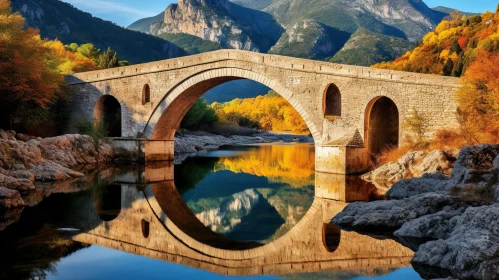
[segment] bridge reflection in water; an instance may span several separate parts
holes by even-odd
[[[328,270],[380,270],[409,266],[413,252],[395,242],[388,240],[379,240],[354,233],[342,231],[329,223],[330,219],[343,209],[348,202],[371,199],[378,195],[375,189],[350,176],[316,173],[316,196],[306,215],[288,232],[281,237],[266,244],[233,241],[212,231],[199,221],[183,200],[177,189],[173,180],[173,163],[149,163],[143,170],[123,172],[113,177],[114,185],[121,185],[121,192],[113,192],[121,195],[114,198],[121,201],[121,210],[114,219],[102,219],[95,213],[86,217],[91,221],[84,222],[88,227],[80,226],[81,232],[71,238],[79,242],[101,246],[221,274],[235,275],[286,274],[305,272],[316,272]]]

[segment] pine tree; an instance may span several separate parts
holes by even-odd
[[[109,47],[108,48],[104,53],[100,55],[98,65],[100,69],[105,69],[118,67],[120,66],[119,61],[118,54]]]

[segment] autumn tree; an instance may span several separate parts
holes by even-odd
[[[457,95],[457,100],[459,108],[458,114],[463,136],[469,144],[490,143],[499,143],[499,54],[481,51],[475,60],[470,66],[467,72],[463,78],[463,86],[459,91]]]
[[[3,125],[11,126],[22,121],[32,121],[41,117],[40,109],[46,109],[60,89],[64,77],[50,68],[48,63],[56,60],[55,55],[40,37],[38,31],[30,28],[24,29],[25,23],[23,18],[19,13],[12,14],[9,0],[0,0],[0,111],[3,121]]]

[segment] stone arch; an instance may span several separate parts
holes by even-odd
[[[94,189],[93,193],[94,205],[94,210],[101,220],[109,222],[117,218],[121,211],[121,206],[122,190],[120,184],[112,184],[105,186],[98,186]]]
[[[154,111],[144,130],[144,134],[148,139],[155,140],[172,140],[176,130],[179,126],[182,119],[194,102],[206,92],[215,87],[226,82],[239,79],[249,79],[260,83],[274,90],[284,98],[296,109],[307,125],[316,143],[320,140],[320,133],[315,124],[311,121],[312,119],[300,104],[291,91],[278,83],[257,73],[247,70],[236,68],[223,68],[209,70],[199,73],[188,78],[169,91]]]
[[[150,88],[149,84],[145,84],[143,87],[142,92],[142,105],[145,105],[151,102],[150,89]]]
[[[204,225],[192,214],[179,194],[173,182],[152,183],[152,188],[145,188],[145,195],[148,200],[150,206],[156,217],[168,217],[161,220],[164,227],[180,242],[187,247],[206,256],[230,260],[244,260],[250,258],[260,257],[271,252],[275,252],[287,247],[294,241],[296,236],[299,236],[310,229],[310,224],[314,219],[318,213],[322,213],[322,204],[320,200],[315,199],[308,211],[296,225],[281,237],[276,240],[264,245],[247,242],[240,242],[232,241],[213,232],[209,233]],[[179,212],[178,209],[184,209]]]
[[[365,122],[364,127],[365,131],[364,136],[365,136],[364,140],[367,146],[368,152],[371,154],[378,154],[387,148],[399,146],[400,120],[399,111],[397,106],[393,100],[385,96],[378,96],[370,101],[367,106],[364,120]]]
[[[105,127],[108,132],[107,136],[112,137],[122,137],[122,113],[121,106],[119,102],[114,96],[109,95],[105,95],[100,97],[95,105],[94,110],[94,125],[96,126],[101,124],[105,126]]]
[[[341,94],[339,88],[334,84],[329,84],[327,88],[324,90],[322,104],[324,117],[329,118],[341,117],[342,109],[342,105]]]

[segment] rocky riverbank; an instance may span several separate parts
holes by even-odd
[[[179,135],[175,137],[175,154],[190,154],[205,150],[216,150],[223,146],[234,145],[260,144],[281,142],[288,143],[313,143],[313,138],[308,136],[287,135],[267,133],[260,133],[250,136],[242,136],[236,135],[228,137],[212,134],[205,132],[197,132],[195,133],[191,132],[180,137]]]
[[[111,145],[102,141],[98,143],[88,136],[84,135],[67,135],[50,138],[35,138],[9,131],[0,130],[0,208],[10,208],[21,207],[25,205],[21,196],[36,190],[37,185],[50,182],[64,181],[84,176],[85,166],[93,168],[98,164],[110,161],[114,158],[114,153]]]
[[[420,178],[406,179],[396,183],[386,194],[387,200],[366,203],[360,202],[349,204],[342,212],[332,219],[333,223],[345,230],[355,231],[379,238],[392,238],[416,251],[412,263],[415,269],[426,279],[453,277],[457,279],[499,279],[499,145],[481,145],[472,147],[466,147],[461,150],[450,177],[440,173],[427,174]]]
[[[378,189],[386,191],[395,183],[403,179],[421,177],[426,174],[440,173],[448,176],[451,174],[454,164],[457,159],[460,150],[449,149],[445,151],[440,150],[426,151],[410,151],[398,160],[381,166],[366,174],[360,177],[364,180],[373,183]]]

